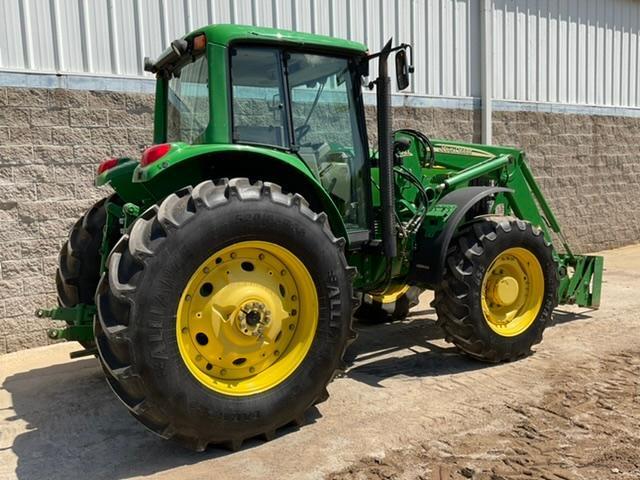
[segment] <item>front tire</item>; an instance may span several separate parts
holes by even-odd
[[[551,320],[552,311],[557,304],[557,266],[554,260],[551,245],[545,240],[541,230],[522,220],[509,217],[480,217],[462,229],[452,241],[448,256],[443,280],[436,290],[433,304],[446,339],[454,343],[460,350],[477,359],[489,362],[496,362],[514,360],[529,354],[533,345],[541,341],[544,330]]]
[[[301,419],[307,409],[328,397],[326,386],[342,366],[342,355],[354,333],[351,328],[353,270],[347,266],[343,251],[344,241],[333,237],[325,215],[313,213],[302,196],[284,194],[277,185],[259,182],[252,185],[247,179],[236,179],[216,185],[211,180],[173,194],[144,213],[111,252],[107,274],[101,280],[97,294],[99,322],[96,326],[96,340],[109,385],[139,421],[163,438],[172,438],[199,452],[212,442],[236,449],[244,439],[260,435],[270,439],[277,428]]]

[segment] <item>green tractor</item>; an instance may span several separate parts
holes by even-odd
[[[303,421],[306,410],[327,398],[327,384],[344,368],[343,353],[356,336],[352,318],[378,322],[404,318],[422,290],[434,290],[437,319],[446,339],[473,358],[492,363],[525,357],[540,339],[558,302],[598,307],[603,266],[602,257],[578,256],[570,251],[520,149],[438,141],[412,129],[393,130],[388,59],[393,52],[399,91],[407,87],[412,67],[410,45],[387,46],[373,55],[360,43],[309,34],[239,25],[211,25],[175,41],[156,61],[145,61],[145,68],[156,75],[154,144],[138,158],[105,159],[98,168],[97,185],[110,185],[114,193],[92,207],[75,225],[61,252],[56,280],[60,306],[37,314],[65,321],[65,327],[51,330],[50,337],[79,341],[87,348],[81,354],[97,353],[110,387],[134,417],[155,433],[200,451],[214,443],[237,449],[245,439],[257,436],[272,438],[279,427]],[[370,148],[362,88],[373,61],[379,74],[368,86],[377,92],[377,146]]]

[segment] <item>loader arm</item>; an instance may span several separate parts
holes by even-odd
[[[574,254],[562,231],[558,221],[534,177],[532,172],[523,154],[514,163],[513,170],[508,171],[506,185],[511,191],[504,194],[517,217],[528,219],[542,228],[548,241],[553,241],[554,234],[562,245],[563,253],[555,250],[559,267],[560,282],[558,292],[558,298],[559,304],[576,304],[582,307],[588,307],[599,308],[600,302],[602,277],[604,262],[601,256],[578,255]]]
[[[498,186],[505,187],[506,191],[497,193],[492,212],[512,215],[528,221],[541,228],[548,242],[555,243],[555,238],[561,243],[563,251],[554,250],[554,255],[558,264],[559,285],[558,304],[576,304],[580,306],[597,308],[600,304],[601,288],[603,268],[603,257],[574,254],[562,232],[560,225],[544,196],[523,154],[500,154],[492,159],[482,161],[459,172],[446,179],[443,188],[453,187],[460,183],[478,178],[483,175],[493,174],[494,180]]]

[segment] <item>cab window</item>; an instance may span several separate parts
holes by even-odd
[[[283,147],[288,147],[286,125],[286,112],[283,100],[283,87],[280,53],[277,49],[261,48],[244,48],[233,49],[231,63],[233,126],[233,141],[241,143],[268,145]]]

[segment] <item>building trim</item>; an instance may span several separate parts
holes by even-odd
[[[53,89],[58,88],[76,90],[111,91],[154,94],[155,89],[155,79],[132,76],[117,76],[90,74],[59,74],[35,73],[0,69],[0,87],[44,88]],[[492,102],[492,111],[497,112],[504,111],[508,112],[517,111],[581,115],[615,116],[640,118],[640,107],[628,107],[566,104],[556,103],[515,101],[511,100],[498,100],[494,98]],[[480,97],[440,97],[410,94],[393,94],[392,99],[392,107],[458,109],[467,110],[480,110],[482,106]],[[364,92],[365,105],[375,106],[375,93]]]

